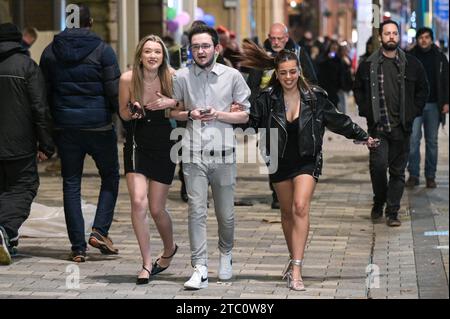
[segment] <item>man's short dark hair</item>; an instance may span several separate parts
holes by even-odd
[[[206,25],[197,25],[189,31],[189,42],[192,43],[192,39],[194,35],[201,34],[205,33],[210,35],[212,38],[213,43],[215,47],[219,44],[219,36],[216,30]]]
[[[32,27],[27,27],[23,29],[23,33],[24,35],[27,34],[32,37],[32,38],[37,39],[38,35],[36,29]]]
[[[380,37],[382,35],[384,26],[390,24],[394,24],[397,28],[399,32],[400,30],[399,24],[396,21],[392,20],[385,20],[387,21],[383,21],[380,25],[379,32]]]
[[[194,20],[196,21],[192,22],[191,29],[192,29],[198,26],[203,25],[207,25],[204,21],[200,20]]]
[[[80,28],[87,28],[92,26],[92,20],[90,10],[88,6],[86,4],[82,3],[78,3],[75,5],[77,5],[79,9],[80,19]]]
[[[434,40],[434,33],[432,29],[427,27],[423,27],[419,29],[418,30],[416,34],[416,40],[418,40],[420,36],[426,33],[430,33],[429,34],[433,42]]]

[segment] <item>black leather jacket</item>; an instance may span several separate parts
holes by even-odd
[[[316,157],[321,154],[325,127],[337,134],[343,135],[347,138],[363,141],[368,139],[368,134],[350,119],[347,115],[340,113],[328,99],[327,94],[324,90],[316,86],[312,86],[312,93],[308,91],[301,92],[301,113],[300,113],[298,142],[301,157]],[[263,128],[268,132],[273,128],[278,129],[278,157],[283,158],[285,153],[287,141],[287,122],[285,110],[284,96],[280,87],[276,88],[271,87],[263,91],[251,108],[250,118],[247,126],[257,130]],[[270,146],[270,138],[266,138],[266,151],[269,156]]]

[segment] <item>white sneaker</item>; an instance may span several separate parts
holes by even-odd
[[[232,278],[232,256],[231,252],[227,254],[220,253],[219,268],[218,276],[219,280],[228,280]]]
[[[208,287],[208,271],[206,266],[202,265],[196,265],[194,268],[194,272],[189,280],[184,284],[184,288],[186,289],[195,290],[206,288]]]

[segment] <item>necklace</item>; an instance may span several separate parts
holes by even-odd
[[[285,112],[287,112],[290,108],[291,106],[295,106],[294,107],[298,105],[298,100],[300,97],[301,96],[297,95],[294,100],[296,101],[291,104],[293,105],[290,105],[292,101],[292,98],[290,102],[286,97],[286,95],[284,99],[285,101]]]
[[[156,81],[157,78],[158,80],[158,75],[156,75],[154,79],[153,79],[149,82],[148,83],[145,79],[145,77],[143,81],[146,86],[149,87]]]

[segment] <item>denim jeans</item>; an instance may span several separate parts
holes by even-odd
[[[101,178],[101,186],[97,205],[97,209],[93,225],[102,235],[106,236],[112,223],[114,211],[118,194],[119,180],[120,179],[117,143],[117,137],[114,130],[104,131],[86,131],[66,129],[57,132],[56,141],[61,161],[61,170],[63,182],[64,210],[68,234],[71,242],[73,251],[82,250],[86,250],[86,246],[84,220],[81,208],[81,184],[84,161],[87,153],[93,158]]]
[[[422,126],[423,124],[425,139],[425,147],[426,151],[425,156],[425,177],[433,180],[436,176],[438,153],[438,133],[440,122],[440,116],[439,109],[436,103],[427,103],[423,111],[423,115],[421,117],[417,117],[414,121],[410,144],[410,153],[409,157],[408,170],[411,176],[418,177],[420,176],[420,163],[421,159],[420,152],[420,147],[422,136]]]

